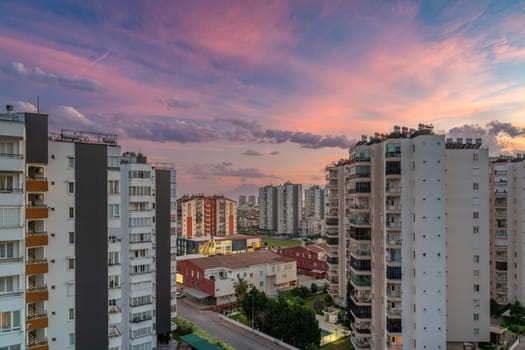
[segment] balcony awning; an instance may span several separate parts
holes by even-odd
[[[183,292],[198,299],[203,299],[210,296],[209,294],[197,289],[184,287]]]

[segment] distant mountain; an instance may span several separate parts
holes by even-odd
[[[239,196],[244,195],[248,197],[249,195],[253,195],[258,196],[258,192],[259,186],[254,184],[243,184],[229,191],[224,193],[225,197],[229,198],[233,200],[238,201]]]

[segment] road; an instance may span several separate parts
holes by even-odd
[[[268,349],[287,350],[286,348],[272,342],[249,331],[232,324],[219,318],[219,314],[211,311],[200,310],[191,305],[185,298],[177,300],[177,310],[178,316],[192,322],[197,326],[209,334],[231,345],[236,349],[242,350],[246,349],[255,350],[264,350]]]

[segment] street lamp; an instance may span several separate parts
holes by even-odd
[[[254,300],[255,298],[253,294],[250,295],[252,302],[252,321],[251,319],[252,327],[252,332],[254,329]]]

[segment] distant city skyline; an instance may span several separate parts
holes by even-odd
[[[0,104],[14,104],[16,111],[35,111],[39,95],[40,113],[48,113],[51,131],[63,128],[116,133],[123,150],[146,153],[151,160],[176,163],[179,194],[228,192],[243,184],[265,185],[283,183],[324,184],[324,166],[332,161],[348,157],[348,147],[363,134],[370,135],[375,131],[390,132],[393,124],[413,128],[420,122],[429,123],[455,137],[482,137],[493,153],[525,150],[525,20],[525,4],[521,1],[452,1],[415,3],[410,1],[328,2],[160,1],[155,3],[122,1],[69,3],[53,0],[44,2],[25,1],[5,2],[0,5]]]

